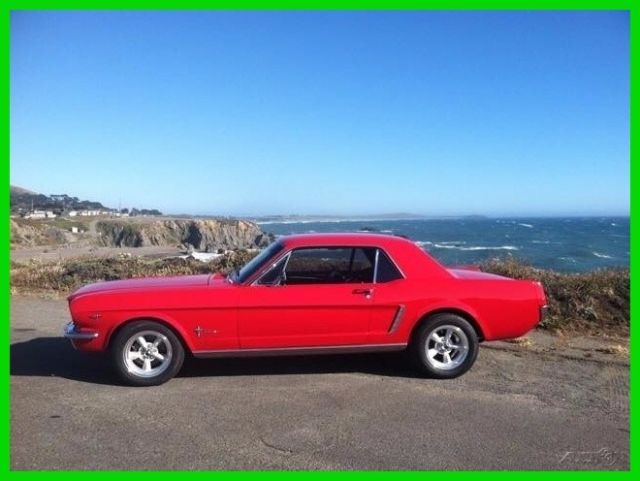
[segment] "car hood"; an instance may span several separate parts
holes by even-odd
[[[211,285],[224,282],[224,277],[206,274],[202,275],[179,276],[169,277],[160,277],[140,278],[121,280],[98,282],[84,286],[70,295],[68,299],[70,300],[81,295],[114,291],[128,290],[178,288]]]

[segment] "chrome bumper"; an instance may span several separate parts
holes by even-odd
[[[74,322],[68,322],[64,327],[63,334],[65,338],[72,340],[90,340],[94,339],[98,337],[98,332],[92,331],[78,331]]]

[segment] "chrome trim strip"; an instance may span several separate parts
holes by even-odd
[[[290,347],[284,348],[262,348],[240,349],[213,350],[193,351],[193,356],[201,358],[234,357],[250,357],[273,356],[299,355],[312,354],[342,354],[372,352],[380,352],[399,351],[405,349],[407,345],[406,343],[397,343],[393,344],[377,344],[355,345],[333,346]]]
[[[76,330],[75,322],[68,322],[64,327],[63,336],[68,339],[73,340],[90,340],[94,339],[98,337],[98,332],[92,331],[83,331],[81,332]]]
[[[378,268],[379,258],[380,248],[376,248],[375,255],[374,263],[373,282],[375,285],[377,282],[378,272]]]
[[[393,319],[388,332],[390,334],[396,332],[404,315],[406,309],[405,305],[400,304],[402,305],[399,305],[398,309]]]

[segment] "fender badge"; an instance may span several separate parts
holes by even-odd
[[[197,337],[202,337],[203,334],[207,334],[214,335],[218,333],[218,331],[214,329],[205,329],[198,325],[194,330],[195,333]]]

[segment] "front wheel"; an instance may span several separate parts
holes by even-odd
[[[137,321],[125,326],[117,334],[112,343],[111,350],[112,359],[118,376],[127,384],[135,386],[150,386],[159,385],[171,379],[179,372],[184,360],[184,349],[180,341],[171,329],[159,323],[151,321]]]
[[[430,377],[445,379],[454,378],[463,374],[471,368],[475,361],[478,353],[479,343],[475,330],[467,320],[455,314],[445,313],[435,315],[426,321],[416,332],[413,339],[411,348],[413,357],[419,369]]]

